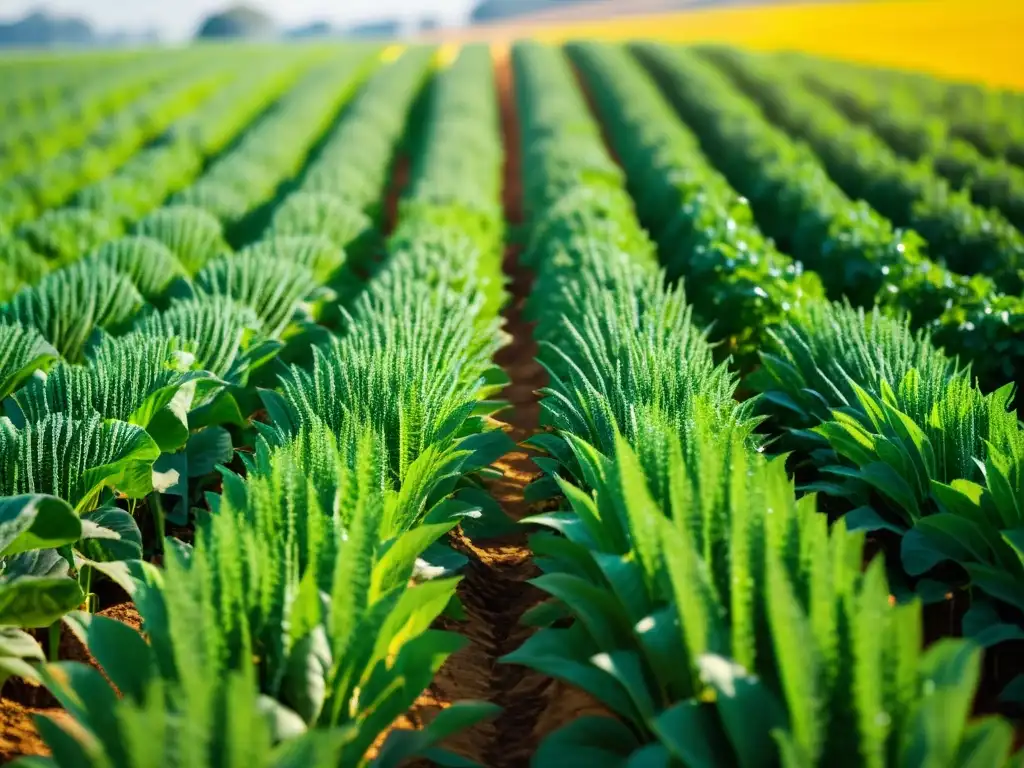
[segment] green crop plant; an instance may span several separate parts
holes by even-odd
[[[76,263],[63,269],[50,273],[35,285],[23,288],[7,303],[0,306],[0,322],[12,322],[34,328],[70,363],[81,362],[91,335],[98,329],[110,331],[123,330],[142,307],[143,299],[128,277],[103,265]]]
[[[1006,763],[1013,743],[1008,723],[994,719],[967,723],[980,668],[980,650],[970,642],[947,640],[921,652],[919,603],[892,607],[880,560],[861,573],[863,535],[848,534],[841,522],[829,529],[810,495],[798,500],[782,463],[749,453],[739,436],[729,439],[713,432],[683,444],[670,428],[647,430],[639,455],[620,437],[611,456],[603,456],[582,440],[570,440],[593,493],[562,483],[573,512],[548,513],[531,520],[565,535],[537,534],[532,543],[545,572],[534,583],[552,597],[529,617],[543,628],[505,660],[528,665],[584,688],[620,719],[583,717],[548,738],[536,756],[537,765],[560,765],[572,755],[586,754],[591,765],[614,765],[641,758],[667,765],[803,765],[856,758],[859,765],[970,765],[983,753],[993,766]],[[567,629],[552,624],[566,613],[575,620]]]

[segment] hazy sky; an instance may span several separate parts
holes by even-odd
[[[53,12],[78,15],[86,18],[105,31],[119,28],[137,30],[153,27],[159,29],[163,37],[175,39],[189,36],[208,12],[232,4],[231,0],[0,0],[0,18],[6,20],[22,16],[27,12],[42,7]],[[451,21],[460,21],[476,2],[470,0],[278,0],[247,0],[248,4],[264,10],[286,27],[317,19],[326,19],[339,22],[398,15],[409,17],[430,15]]]

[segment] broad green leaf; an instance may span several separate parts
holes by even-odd
[[[0,625],[30,628],[47,627],[66,613],[80,605],[86,597],[75,579],[63,578],[26,576],[0,582]]]
[[[53,496],[37,495],[23,495],[0,498],[0,556],[9,556],[36,549],[55,548],[77,541],[81,535],[81,522],[69,504]]]
[[[764,756],[775,753],[772,732],[787,725],[786,711],[782,704],[760,679],[749,674],[742,668],[723,657],[707,654],[698,660],[701,680],[717,692],[716,706],[724,729],[736,755],[738,764],[745,768],[763,765]]]
[[[538,768],[621,768],[623,761],[641,746],[632,732],[622,722],[609,718],[589,716],[579,718],[564,726],[543,741],[533,759],[532,764]]]
[[[723,731],[713,704],[699,702],[691,699],[679,702],[660,713],[651,723],[651,727],[658,738],[668,749],[674,757],[686,765],[707,768],[722,767],[733,764],[732,749]]]
[[[150,682],[156,673],[156,667],[151,648],[137,630],[119,621],[102,616],[78,611],[64,616],[64,622],[85,645],[111,681],[123,695],[132,697],[140,704],[144,702]]]
[[[421,730],[397,730],[390,732],[373,764],[382,768],[401,765],[403,761],[424,753],[448,737],[485,719],[496,716],[501,710],[498,706],[485,702],[459,701],[444,709]]]
[[[59,357],[59,353],[43,336],[36,328],[13,322],[0,322],[0,402],[19,387],[37,370],[43,369]]]

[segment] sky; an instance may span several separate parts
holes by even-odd
[[[133,31],[156,28],[164,39],[178,40],[189,37],[208,13],[232,4],[232,0],[0,0],[0,20],[9,21],[41,7],[53,13],[84,17],[102,31],[125,29]],[[428,15],[449,22],[461,22],[474,4],[473,0],[288,0],[246,0],[247,4],[264,10],[283,26],[296,26],[312,20],[323,19],[335,22],[349,22],[385,17],[417,18]]]

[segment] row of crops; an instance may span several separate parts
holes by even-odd
[[[347,50],[311,61],[307,55],[228,86],[220,102],[187,117],[191,125],[217,125],[227,147],[184,184],[178,179],[155,210],[92,209],[79,204],[44,213],[109,225],[104,243],[98,227],[77,227],[61,252],[39,253],[19,228],[7,243],[45,260],[49,270],[20,289],[2,309],[4,516],[2,606],[4,676],[40,677],[81,727],[70,738],[46,719],[38,725],[60,765],[355,765],[414,700],[462,639],[429,627],[452,601],[462,558],[442,541],[462,518],[481,519],[478,474],[506,450],[507,438],[485,419],[504,380],[489,360],[505,339],[498,316],[504,293],[499,264],[503,237],[497,107],[487,50],[469,50],[435,79],[427,103],[430,128],[414,139],[416,158],[397,230],[378,248],[383,195],[408,112],[428,76],[432,51],[416,50],[383,64],[367,50]],[[436,720],[431,729],[377,744],[381,766],[428,749],[448,732],[489,714],[491,705],[463,703]],[[51,626],[49,652],[54,653],[61,617],[103,670],[67,660],[41,666],[43,650],[25,629]],[[92,611],[104,577],[130,593],[146,635]],[[450,162],[467,145],[475,147],[475,163],[458,169]],[[188,543],[163,535],[194,523]],[[83,232],[96,239],[79,255]]]
[[[1017,659],[1024,636],[1024,438],[1013,387],[1024,379],[1024,250],[1020,96],[794,55],[764,57],[733,50],[573,43],[564,49],[522,42],[510,58],[524,224],[510,229],[502,203],[505,157],[494,68],[487,48],[227,47],[48,60],[0,96],[0,402],[0,683],[16,677],[47,688],[65,711],[36,717],[51,757],[21,757],[21,766],[391,766],[418,756],[445,766],[475,764],[446,748],[449,737],[501,712],[491,701],[448,701],[419,729],[393,730],[447,662],[459,674],[465,546],[514,531],[489,489],[513,444],[499,421],[508,377],[494,358],[511,341],[503,312],[521,297],[549,385],[540,393],[541,427],[528,441],[538,470],[523,494],[537,512],[522,522],[539,572],[528,641],[493,665],[520,665],[584,691],[602,713],[559,722],[533,755],[536,766],[1012,765],[1023,685]],[[511,243],[534,280],[528,297],[510,296],[501,261]],[[103,614],[113,593],[131,597],[140,628]],[[88,650],[88,663],[61,655],[70,638]]]

